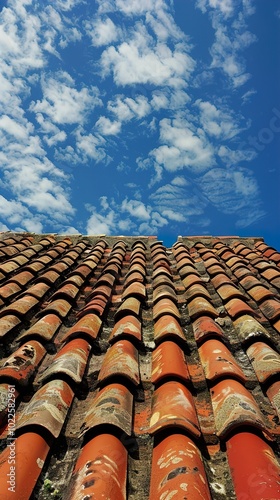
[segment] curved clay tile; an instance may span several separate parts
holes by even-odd
[[[34,432],[28,432],[17,437],[14,448],[12,442],[9,442],[10,446],[5,449],[1,454],[0,471],[0,498],[7,500],[17,499],[30,499],[36,483],[42,471],[43,466],[49,452],[50,446],[44,438]],[[8,491],[8,487],[13,487],[13,482],[7,483],[7,478],[14,479],[14,489]],[[16,474],[13,476],[14,469],[11,468],[15,466],[16,463]],[[15,456],[10,452],[14,450]]]
[[[152,416],[151,414],[149,433],[152,434],[170,428],[173,430],[180,428],[182,428],[190,432],[193,436],[198,438],[201,434],[192,395],[190,391],[183,385],[179,382],[175,381],[171,381],[163,384],[153,393],[152,408]]]
[[[137,317],[130,315],[126,315],[115,324],[113,328],[109,338],[109,342],[112,342],[120,337],[124,335],[129,336],[136,339],[136,340],[141,341],[141,323]]]
[[[185,288],[186,289],[187,289],[192,286],[198,284],[204,285],[205,283],[202,279],[198,274],[192,274],[194,273],[187,275],[186,277],[182,279],[182,282]]]
[[[210,336],[214,336],[219,338],[223,338],[224,336],[223,332],[221,328],[211,317],[207,316],[202,316],[198,318],[193,322],[194,339],[195,337],[196,342],[199,342],[204,340],[208,337]]]
[[[10,383],[0,383],[0,426],[2,427],[7,422],[8,412],[10,407],[9,406],[9,398],[11,395],[11,387]],[[14,387],[13,394],[13,401],[16,406],[16,400],[19,395],[19,391]],[[1,484],[0,487],[1,489]]]
[[[81,383],[87,363],[91,347],[89,343],[82,339],[78,338],[70,341],[57,353],[51,363],[38,378],[38,382],[45,382],[49,378],[55,376],[56,374],[58,379],[60,374],[64,374],[71,378],[74,383]]]
[[[27,271],[23,271],[19,273],[18,273],[9,279],[9,283],[17,283],[18,285],[23,287],[23,286],[27,285],[30,281],[34,279],[34,275],[31,273]]]
[[[0,318],[11,314],[17,316],[21,318],[28,314],[29,313],[38,305],[39,301],[38,299],[32,296],[27,294],[0,311]]]
[[[263,342],[256,342],[247,349],[247,354],[254,369],[257,376],[258,380],[262,383],[266,382],[268,378],[276,374],[280,373],[280,355],[274,350],[269,346]]]
[[[146,289],[144,284],[139,282],[133,282],[125,289],[122,295],[122,300],[124,300],[129,297],[133,297],[137,298],[141,301],[145,301],[146,297]]]
[[[88,442],[82,449],[75,466],[70,483],[68,491],[66,493],[66,499],[89,498],[122,500],[126,500],[126,491],[127,469],[128,455],[126,449],[119,439],[110,434],[100,434]]]
[[[186,296],[189,301],[197,297],[203,297],[209,300],[211,300],[211,296],[203,284],[197,283],[189,287],[186,293]]]
[[[234,320],[234,326],[237,331],[239,337],[241,342],[245,342],[253,338],[257,339],[262,338],[270,339],[270,336],[267,330],[254,318],[246,314]]]
[[[194,320],[200,316],[203,316],[208,315],[215,318],[219,316],[218,312],[216,310],[210,302],[203,297],[196,297],[188,303],[188,309],[190,317]]]
[[[50,289],[50,285],[49,285],[45,283],[39,283],[39,282],[29,287],[21,296],[30,295],[38,299],[39,300],[43,298],[47,293]]]
[[[105,356],[102,365],[98,378],[98,380],[103,382],[112,377],[122,376],[126,378],[135,385],[138,385],[140,381],[138,362],[138,352],[132,343],[127,340],[119,340],[110,347]]]
[[[214,414],[217,434],[219,437],[223,438],[234,429],[238,427],[251,426],[260,429],[269,435],[269,430],[262,414],[255,400],[251,394],[243,385],[236,381],[231,379],[226,379],[216,384],[211,390],[212,405]]]
[[[28,426],[32,425],[36,425],[47,429],[55,438],[59,435],[74,396],[73,392],[67,383],[61,380],[52,380],[39,389],[25,407],[21,414],[17,423],[17,429],[23,429]]]
[[[23,290],[22,289],[17,283],[11,282],[1,287],[0,288],[0,297],[5,301],[7,301],[7,299],[10,299],[21,292]]]
[[[134,271],[126,276],[124,284],[124,288],[128,287],[131,283],[137,282],[142,283],[144,282],[144,279],[143,274],[138,271]]]
[[[16,316],[12,314],[7,314],[7,315],[1,318],[0,319],[0,339],[6,336],[6,334],[10,333],[13,329],[21,323],[21,320]]]
[[[263,285],[256,285],[248,291],[248,295],[254,299],[257,303],[260,303],[268,299],[275,297],[275,295]]]
[[[199,449],[189,437],[181,434],[173,434],[165,438],[158,444],[154,447],[152,459],[152,463],[150,493],[149,499],[182,499],[186,498],[194,500],[211,500],[211,494],[210,493],[203,463]]]
[[[127,315],[134,315],[138,318],[140,311],[140,302],[137,298],[131,297],[125,300],[118,309],[116,313],[115,314],[115,322]]]
[[[231,437],[227,443],[227,454],[237,500],[238,499],[245,498],[257,500],[270,499],[276,499],[280,498],[280,486],[279,482],[280,468],[278,462],[274,453],[270,446],[262,439],[253,433],[247,432],[240,432]]]
[[[25,340],[29,338],[39,337],[40,341],[50,341],[60,326],[63,321],[55,314],[47,314],[37,321],[34,325],[24,332],[18,336],[16,340],[18,342],[24,339]]]
[[[94,314],[88,313],[76,322],[65,334],[61,340],[61,342],[67,342],[72,339],[80,336],[81,335],[85,336],[90,342],[96,339],[102,325],[102,321],[98,315]]]
[[[46,350],[39,342],[35,341],[31,341],[25,344],[18,349],[10,356],[6,359],[4,363],[0,368],[0,381],[6,378],[9,378],[20,385],[25,386],[28,384],[30,378],[35,374],[42,359],[45,354]]]
[[[265,317],[271,321],[275,321],[280,318],[280,302],[274,299],[268,299],[259,305],[260,310],[261,310]]]
[[[154,337],[155,343],[172,338],[172,337],[176,339],[186,341],[186,338],[182,329],[179,323],[172,315],[168,314],[164,314],[155,322],[154,327]]]
[[[189,381],[190,378],[188,370],[183,351],[175,342],[169,341],[168,340],[163,342],[153,351],[152,356],[152,373],[151,382],[155,384],[167,377],[177,377],[181,379],[185,382]]]
[[[175,317],[178,320],[180,320],[180,313],[177,307],[174,303],[173,301],[168,298],[163,298],[158,301],[153,307],[153,318],[155,322],[162,316],[168,314],[166,315],[171,315]]]
[[[230,317],[234,319],[241,315],[251,315],[256,317],[260,317],[259,313],[255,310],[254,310],[243,300],[238,298],[234,298],[228,301],[225,305],[225,307]]]
[[[60,298],[65,299],[69,301],[73,304],[75,304],[75,300],[79,292],[79,288],[73,284],[69,283],[65,284],[63,284],[50,298],[50,300],[54,300]]]
[[[41,317],[46,315],[49,314],[57,314],[60,318],[64,318],[68,315],[70,311],[72,306],[67,300],[61,299],[57,299],[52,302],[43,309],[37,313],[37,317]]]
[[[212,382],[220,378],[231,377],[232,375],[245,384],[246,378],[242,370],[229,350],[221,341],[214,339],[205,341],[199,349],[199,353],[204,370],[206,379]]]
[[[218,288],[217,292],[223,301],[224,302],[226,302],[232,299],[237,298],[244,300],[244,296],[240,290],[232,284],[226,283]]]
[[[270,385],[266,392],[267,396],[269,399],[272,405],[276,411],[279,419],[280,417],[280,381],[276,381]]]
[[[120,384],[110,384],[105,387],[99,392],[91,403],[89,408],[85,416],[84,422],[81,427],[81,435],[83,435],[89,430],[96,426],[104,424],[109,424],[117,427],[128,435],[131,435],[132,425],[132,413],[133,397],[128,388]]]
[[[154,289],[153,294],[153,300],[154,304],[158,301],[164,298],[167,298],[171,300],[176,304],[178,300],[177,295],[175,291],[173,285],[172,287],[168,285],[168,282],[165,284],[160,285]]]

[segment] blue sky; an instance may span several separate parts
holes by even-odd
[[[179,235],[220,235],[263,236],[267,243],[280,249],[279,224],[279,150],[280,138],[279,59],[280,7],[278,1],[223,0],[11,0],[2,2],[0,22],[0,230],[117,235],[156,235],[168,245],[174,243]]]

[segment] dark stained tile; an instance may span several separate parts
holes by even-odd
[[[55,378],[53,377],[59,378],[62,374],[68,376],[74,383],[81,383],[87,363],[89,354],[91,349],[89,343],[81,338],[77,338],[68,342],[56,355],[51,363],[41,374],[37,381],[45,383],[50,377]]]
[[[17,428],[22,430],[27,428],[32,425],[37,425],[49,431],[54,437],[58,437],[72,402],[74,396],[73,392],[67,383],[61,380],[52,380],[40,388],[26,405],[19,417],[17,424]]]
[[[108,385],[98,392],[91,404],[85,416],[84,422],[81,427],[81,434],[83,435],[91,429],[97,426],[104,424],[115,426],[128,435],[131,435],[132,425],[132,413],[133,397],[130,391],[124,385],[115,383]]]
[[[266,433],[270,433],[267,425],[257,403],[251,394],[241,383],[231,379],[227,379],[219,382],[211,389],[211,395],[216,427],[217,435],[222,438],[229,434],[234,429],[245,426],[245,425],[260,429]]]
[[[36,372],[42,359],[45,354],[45,349],[39,342],[35,341],[31,341],[25,344],[18,349],[10,356],[6,359],[4,363],[0,368],[0,381],[7,379],[13,380],[13,382],[21,386],[27,386],[30,379]]]

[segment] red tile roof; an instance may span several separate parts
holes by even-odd
[[[170,250],[154,237],[124,237],[70,236],[0,233],[0,416],[1,447],[0,474],[0,498],[25,500],[35,498],[139,500],[204,499],[280,499],[278,446],[280,431],[280,367],[279,344],[280,322],[280,254],[259,238],[219,237],[180,237]]]

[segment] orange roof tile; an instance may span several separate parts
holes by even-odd
[[[51,481],[51,490],[66,498],[89,496],[133,500],[137,498],[216,498],[221,497],[280,498],[278,481],[279,459],[276,450],[280,429],[279,335],[280,331],[279,293],[280,283],[280,254],[266,245],[260,238],[219,237],[180,237],[170,250],[155,237],[73,236],[12,234],[0,233],[0,427],[1,440],[0,481],[0,497],[7,498],[6,475],[9,471],[9,434],[8,405],[12,386],[17,426],[16,435],[17,491],[9,498],[46,498],[46,481]]]

